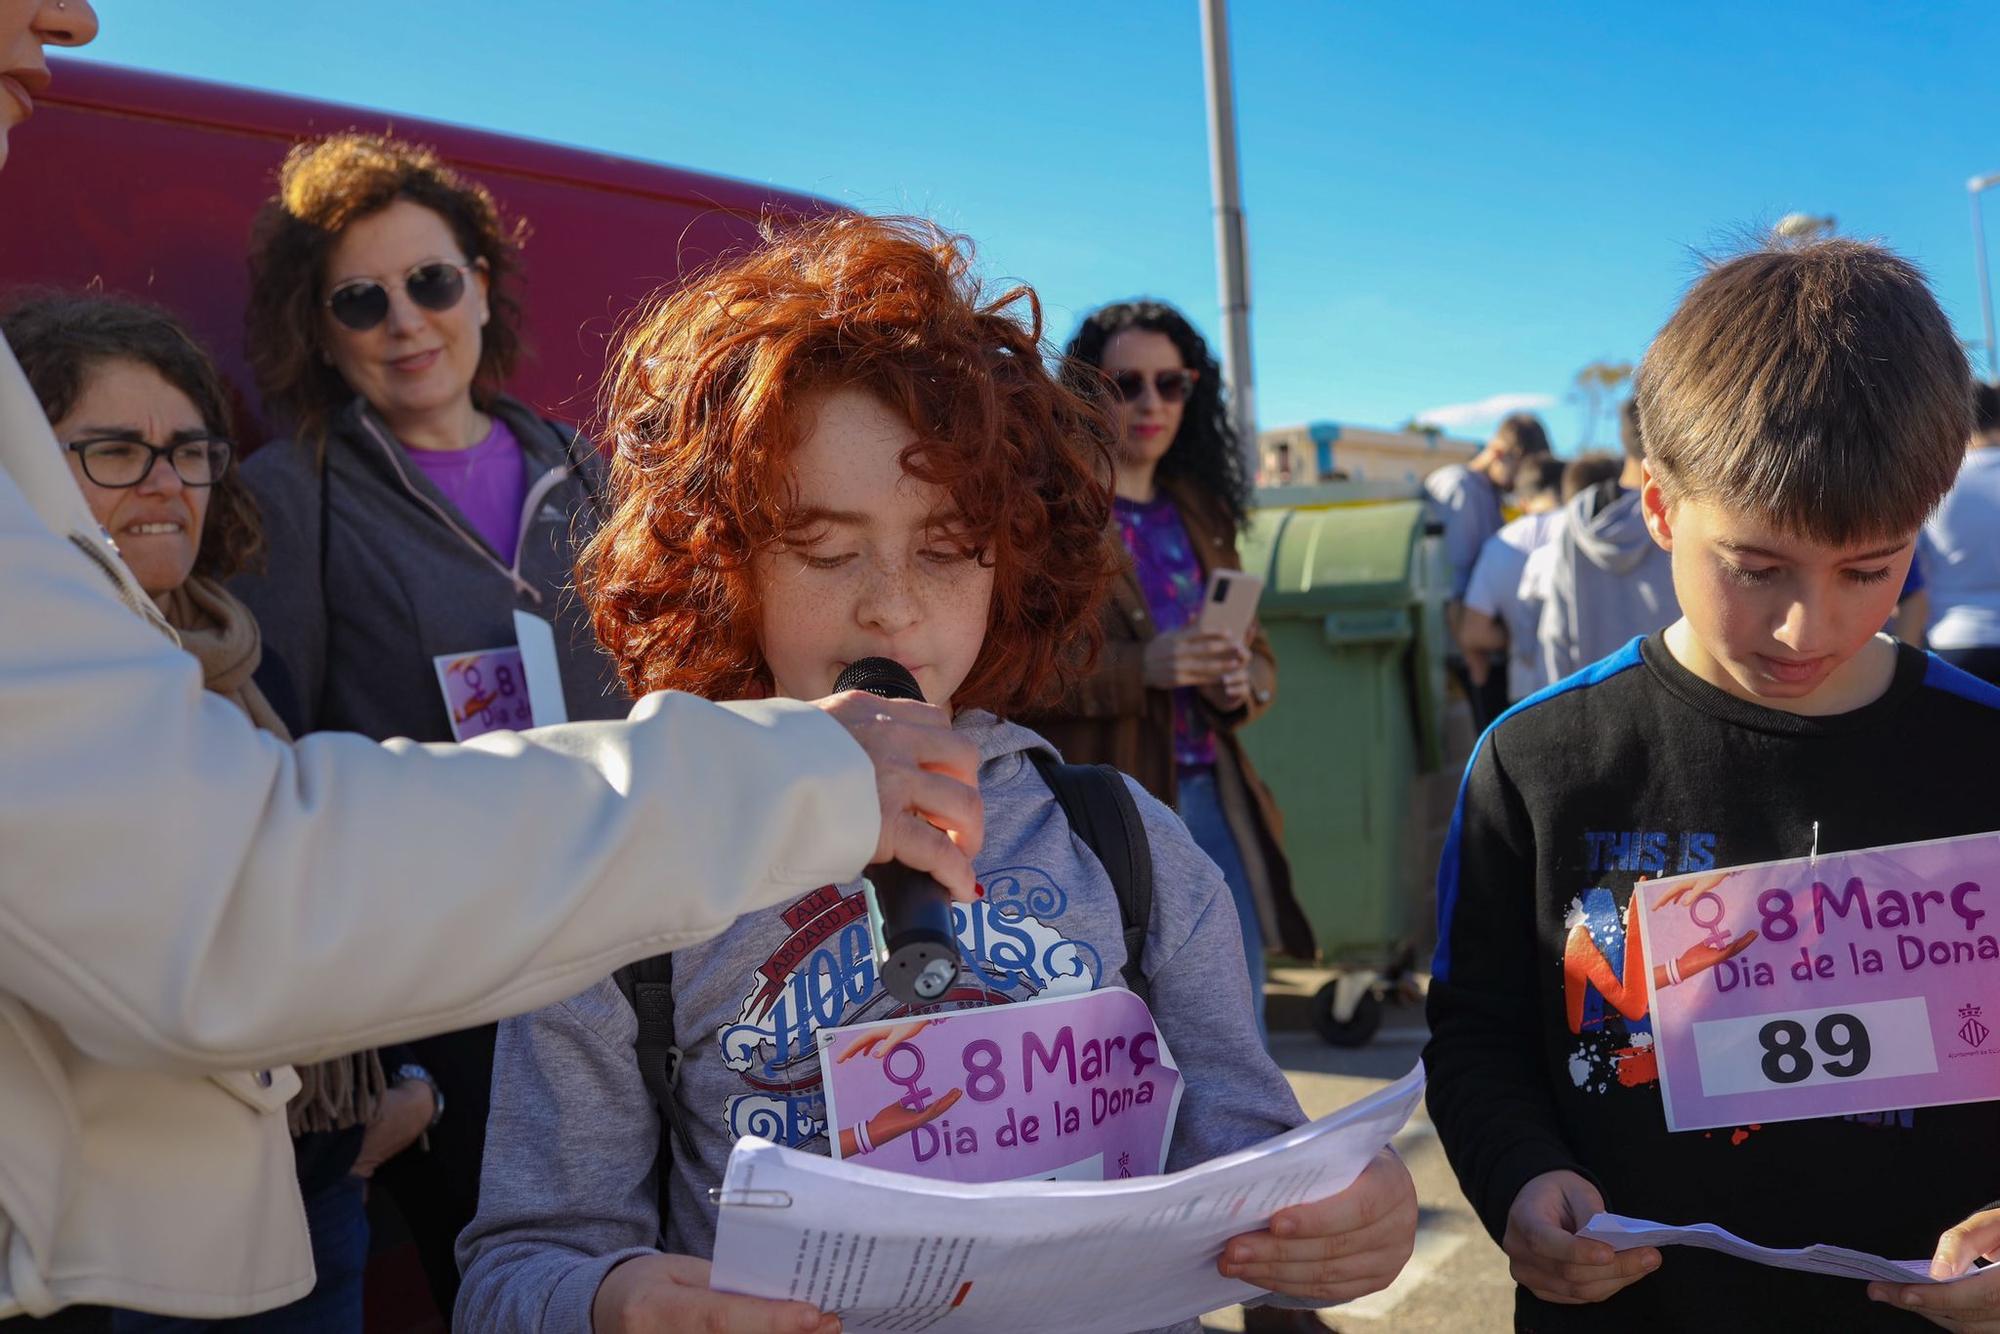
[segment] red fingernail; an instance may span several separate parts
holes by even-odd
[[[986,890],[983,884],[975,882],[974,889],[975,898],[982,898],[986,895]]]

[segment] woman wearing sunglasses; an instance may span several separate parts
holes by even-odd
[[[1269,706],[1275,687],[1275,662],[1260,628],[1246,642],[1195,628],[1210,570],[1240,567],[1235,538],[1246,518],[1251,493],[1241,450],[1222,403],[1219,368],[1201,336],[1177,310],[1156,301],[1139,301],[1106,306],[1087,317],[1066,351],[1067,371],[1075,382],[1108,394],[1120,431],[1114,459],[1116,528],[1130,559],[1104,614],[1105,646],[1096,672],[1065,700],[1060,714],[1033,723],[1072,762],[1111,762],[1181,813],[1198,843],[1223,870],[1237,905],[1261,1028],[1265,942],[1274,940],[1285,953],[1308,959],[1315,953],[1311,930],[1292,895],[1289,867],[1281,848],[1279,812],[1237,740],[1236,730]]]
[[[594,528],[590,445],[501,391],[521,349],[509,286],[517,271],[518,229],[507,229],[490,194],[418,145],[349,132],[294,148],[254,228],[247,330],[250,357],[272,416],[293,423],[293,437],[258,450],[243,471],[271,523],[268,571],[236,585],[298,681],[304,727],[437,742],[478,734],[479,704],[508,708],[509,727],[526,724],[514,612],[523,610],[553,623],[567,713],[571,721],[621,717],[629,707],[567,589],[575,544]],[[430,1152],[392,1162],[380,1177],[410,1224],[443,1311],[457,1287],[451,1244],[475,1209],[494,1030],[488,1027],[415,1044],[449,1109],[430,1136]],[[453,663],[476,685],[446,694]]]

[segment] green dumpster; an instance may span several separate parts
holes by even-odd
[[[1315,1024],[1330,1042],[1366,1042],[1380,1018],[1378,977],[1403,971],[1425,930],[1430,868],[1423,865],[1416,779],[1441,764],[1444,689],[1442,579],[1436,541],[1426,534],[1427,507],[1417,498],[1342,500],[1333,487],[1304,503],[1260,509],[1240,544],[1245,568],[1265,579],[1259,615],[1279,662],[1279,688],[1274,706],[1242,734],[1243,741],[1285,815],[1285,840],[1297,893],[1327,960],[1362,982],[1349,988],[1330,985],[1314,1006]]]

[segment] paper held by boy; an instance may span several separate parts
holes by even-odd
[[[957,1334],[1015,1334],[1027,1324],[1048,1334],[1112,1334],[1167,1325],[1264,1295],[1261,1289],[1220,1275],[1215,1266],[1228,1239],[1264,1228],[1277,1210],[1336,1193],[1351,1184],[1405,1123],[1423,1095],[1421,1064],[1401,1079],[1346,1108],[1285,1134],[1182,1172],[1116,1181],[961,1182],[928,1180],[790,1150],[756,1137],[738,1141],[717,1194],[721,1208],[711,1281],[718,1290],[807,1302],[839,1315],[849,1334],[934,1329]]]
[[[1590,1219],[1577,1235],[1609,1244],[1615,1251],[1686,1244],[1770,1266],[1852,1279],[1900,1284],[1953,1282],[1983,1271],[1975,1268],[1948,1280],[1932,1278],[1929,1260],[1898,1261],[1840,1246],[1820,1244],[1794,1249],[1771,1248],[1753,1244],[1711,1223],[1674,1226],[1601,1212]]]
[[[1798,858],[1643,882],[1633,892],[1628,911],[1623,977],[1602,979],[1628,998],[1644,992],[1669,1129],[1685,1133],[1803,1118],[1864,1114],[2000,1098],[2000,833],[1987,833]]]

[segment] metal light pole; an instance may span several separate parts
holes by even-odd
[[[1259,458],[1249,323],[1250,301],[1244,219],[1237,162],[1237,140],[1227,26],[1227,0],[1199,0],[1204,36],[1204,64],[1221,310],[1224,375],[1230,392],[1231,413],[1250,473],[1253,477]]]
[[[1987,188],[2000,183],[2000,172],[1972,178],[1967,182],[1975,247],[1975,262],[1978,280],[1990,381],[2000,382],[2000,350],[1996,350],[1994,318],[1990,289],[1980,201],[1980,195]]]

